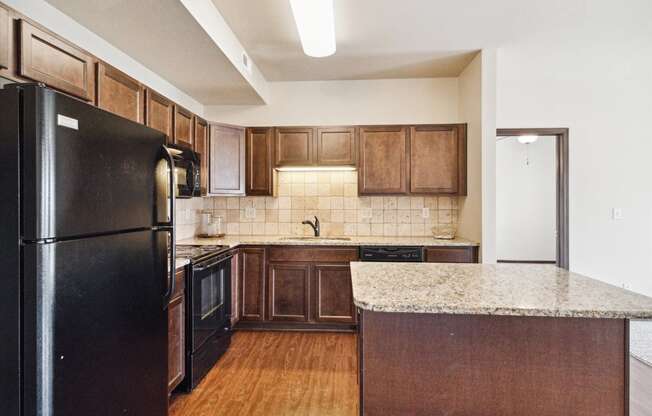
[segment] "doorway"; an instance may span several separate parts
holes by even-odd
[[[496,194],[497,213],[496,226],[498,262],[513,263],[551,263],[565,269],[569,268],[568,195],[568,128],[523,129],[498,129],[496,149]]]

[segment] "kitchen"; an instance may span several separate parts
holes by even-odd
[[[584,256],[582,249],[597,238],[582,228],[581,199],[579,147],[571,147],[571,194],[559,214],[570,213],[571,235],[561,232],[558,265],[496,265],[491,141],[496,139],[496,126],[538,125],[537,120],[496,114],[497,80],[507,86],[508,74],[491,48],[461,46],[457,53],[441,54],[441,44],[417,57],[429,67],[399,68],[415,57],[347,57],[346,41],[348,22],[362,18],[360,7],[334,1],[337,33],[311,51],[300,18],[333,21],[333,8],[314,14],[299,1],[271,3],[245,12],[239,3],[227,0],[99,3],[70,0],[7,0],[0,5],[0,64],[2,120],[3,189],[12,197],[2,204],[2,260],[10,272],[2,303],[4,338],[15,340],[3,346],[2,404],[9,414],[167,414],[176,415],[231,414],[587,414],[649,414],[648,388],[645,320],[652,318],[652,301],[644,279],[635,279],[647,265],[612,248],[609,256]],[[292,59],[266,58],[261,36],[282,45],[281,23],[292,32]],[[597,22],[616,13],[558,6],[557,16],[589,16]],[[616,237],[631,219],[603,221],[586,215]],[[587,131],[561,117],[541,125],[568,125],[571,143]],[[388,40],[407,48],[410,31],[389,36]],[[423,23],[409,29],[428,36],[439,32]],[[127,378],[141,389],[123,389],[118,380]],[[418,20],[420,3],[403,11]],[[83,369],[88,362],[99,363],[93,374]],[[490,374],[501,383],[478,382]],[[99,391],[115,399],[102,404]],[[358,68],[365,61],[377,72]],[[537,402],[520,400],[537,394]]]

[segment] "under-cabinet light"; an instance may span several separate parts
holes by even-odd
[[[285,167],[279,167],[275,170],[282,172],[313,171],[355,171],[357,167],[349,166],[289,166]]]
[[[312,57],[324,57],[329,56],[335,53],[336,49],[334,22],[334,13],[333,0],[290,0],[291,7],[297,27],[302,45],[305,54]]]

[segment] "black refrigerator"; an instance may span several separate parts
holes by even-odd
[[[0,413],[4,416],[59,416],[118,415],[157,416],[167,415],[167,302],[173,283],[173,250],[174,232],[173,161],[164,145],[166,138],[164,134],[38,85],[12,84],[0,90],[0,266]]]

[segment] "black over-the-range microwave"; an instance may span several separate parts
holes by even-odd
[[[167,145],[168,150],[173,157],[175,166],[175,178],[177,186],[176,198],[184,198],[201,197],[201,191],[200,158],[197,153],[185,147],[173,145]]]

